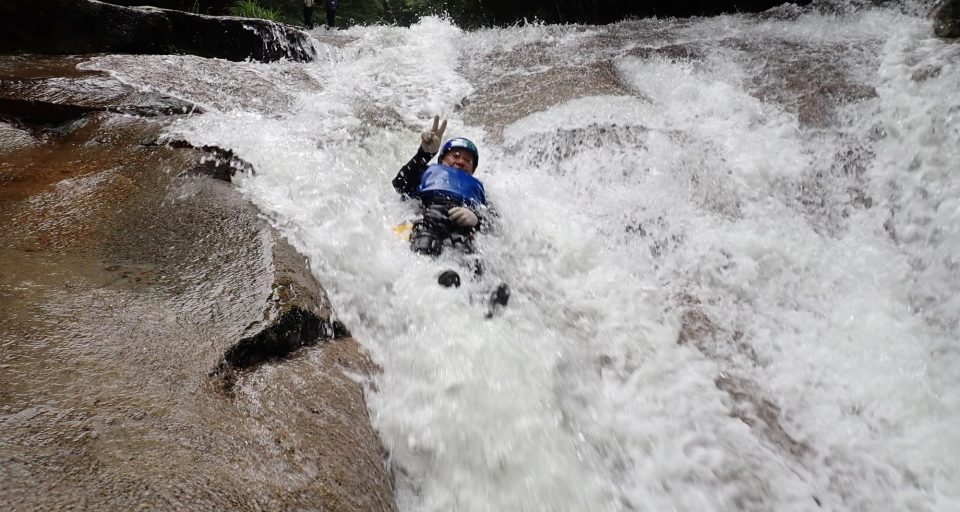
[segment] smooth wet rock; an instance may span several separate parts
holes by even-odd
[[[818,128],[834,122],[838,111],[851,104],[877,97],[876,91],[872,85],[860,82],[845,69],[836,56],[852,50],[847,45],[834,43],[812,46],[802,45],[788,40],[762,46],[747,40],[731,38],[723,41],[724,46],[743,51],[745,56],[750,55],[747,65],[751,78],[750,92],[760,100],[780,104],[785,110],[796,114],[799,124],[804,127]],[[811,74],[817,79],[810,79]]]
[[[0,53],[80,54],[88,53],[187,54],[238,61],[250,59],[267,62],[283,59],[308,62],[314,58],[314,51],[307,35],[296,28],[266,20],[198,15],[180,11],[147,7],[126,7],[89,0],[6,0],[0,4],[0,31],[5,35],[0,40]]]
[[[0,503],[24,510],[396,510],[390,478],[364,403],[364,381],[378,370],[362,349],[334,319],[328,300],[304,261],[229,182],[181,172],[198,166],[206,154],[196,149],[155,143],[166,119],[113,114],[109,109],[90,113],[36,137],[21,128],[20,137],[30,143],[0,148],[0,325],[0,461]],[[267,332],[280,348],[259,359],[255,350],[240,365],[229,357],[231,350]],[[218,375],[209,375],[226,361],[233,379],[228,393]],[[302,329],[285,317],[294,312],[319,327]]]
[[[937,6],[933,13],[933,20],[934,34],[939,37],[946,38],[955,38],[960,37],[960,0],[945,0]]]
[[[263,318],[248,325],[244,336],[226,350],[223,359],[214,371],[215,375],[259,365],[267,361],[286,357],[302,347],[315,345],[320,342],[350,336],[345,327],[332,319],[332,310],[324,292],[311,274],[305,258],[276,233],[272,231],[271,291],[264,308]]]
[[[200,175],[223,181],[230,181],[237,172],[249,173],[253,174],[255,170],[251,164],[236,156],[232,150],[228,150],[215,146],[205,145],[195,149],[199,150],[207,155],[195,166],[183,172],[182,176],[195,176]],[[189,142],[177,139],[166,142],[172,147],[179,148],[195,148]]]
[[[630,95],[634,93],[623,83],[612,63],[605,61],[579,67],[557,66],[538,73],[509,75],[498,81],[478,86],[463,110],[466,121],[484,126],[496,137],[501,137],[504,127],[528,115],[574,99],[596,95]],[[502,61],[502,66],[510,66],[518,58],[508,53],[503,55],[495,55],[489,60]],[[543,57],[544,62],[549,62],[553,56],[548,54]],[[523,52],[523,48],[512,52]],[[477,79],[468,72],[470,78]]]
[[[37,144],[40,142],[27,131],[13,125],[0,121],[0,155],[7,151]]]
[[[75,121],[94,112],[112,112],[142,116],[162,116],[193,113],[202,113],[202,109],[189,102],[155,93],[140,92],[104,73],[77,69],[78,60],[46,56],[11,56],[0,59],[0,75],[5,76],[0,82],[0,119],[29,128],[51,127]],[[69,64],[64,66],[64,59]]]

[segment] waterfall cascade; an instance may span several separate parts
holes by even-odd
[[[428,18],[413,27],[357,27],[335,33],[315,31],[319,59],[312,63],[239,64],[193,57],[102,56],[92,62],[130,84],[198,102],[207,113],[182,120],[167,135],[231,149],[257,170],[234,181],[309,259],[341,319],[384,369],[368,399],[372,419],[390,456],[402,510],[700,510],[960,510],[960,335],[960,177],[960,46],[933,38],[928,19],[900,9],[850,9],[839,14],[786,6],[767,13],[694,19],[642,19],[605,26],[526,26],[465,32],[441,19]],[[483,155],[477,172],[501,218],[501,233],[478,241],[489,277],[455,290],[437,287],[435,275],[455,262],[413,255],[391,229],[416,213],[413,204],[399,200],[389,181],[417,149],[418,133],[436,113],[451,121],[447,133],[474,139]],[[514,297],[500,316],[488,321],[474,299],[496,278],[511,284]]]

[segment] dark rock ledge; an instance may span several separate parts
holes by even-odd
[[[90,0],[3,0],[0,4],[0,53],[26,53],[71,55],[88,53],[187,54],[238,61],[250,59],[267,62],[285,59],[296,61],[310,61],[315,57],[313,47],[307,35],[296,28],[266,20],[198,15],[180,11],[147,7],[126,7]]]
[[[374,376],[377,368],[335,317],[324,292],[310,272],[306,262],[226,180],[229,170],[244,164],[235,155],[157,142],[161,129],[182,106],[167,98],[139,96],[115,83],[84,98],[51,92],[43,85],[83,80],[86,87],[105,76],[82,72],[60,73],[64,58],[0,57],[0,81],[19,84],[0,91],[0,310],[0,467],[0,508],[18,510],[308,510],[353,511],[397,509],[383,450],[371,425],[358,375]],[[19,108],[25,101],[44,106],[46,115]]]
[[[933,20],[934,32],[938,37],[947,38],[956,38],[960,37],[960,0],[943,0],[935,9],[933,15]]]

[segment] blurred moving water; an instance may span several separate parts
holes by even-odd
[[[101,56],[85,66],[110,71],[127,83],[197,102],[207,113],[183,119],[167,135],[231,149],[257,170],[234,181],[309,259],[344,322],[384,369],[368,399],[371,417],[390,456],[402,511],[757,510],[960,511],[960,293],[960,46],[934,38],[922,2],[889,8],[816,10],[785,6],[761,15],[632,20],[608,26],[532,25],[467,32],[437,17],[408,28],[368,27],[313,32],[319,57],[315,63],[235,63],[184,56]],[[466,135],[481,147],[480,177],[501,217],[502,233],[479,240],[488,276],[457,291],[439,288],[434,276],[456,262],[413,255],[391,228],[416,214],[414,204],[399,200],[389,181],[418,148],[419,132],[436,113],[451,120],[446,136]],[[514,289],[509,307],[490,321],[476,299],[501,279]]]

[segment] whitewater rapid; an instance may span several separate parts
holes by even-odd
[[[960,266],[960,66],[960,47],[933,38],[927,19],[901,10],[850,11],[840,15],[785,9],[783,17],[742,15],[686,20],[635,20],[605,27],[532,25],[465,32],[443,19],[428,18],[409,28],[357,27],[336,33],[314,30],[319,58],[315,63],[240,64],[189,57],[100,56],[91,63],[136,86],[192,100],[206,111],[174,124],[166,136],[230,149],[256,169],[233,180],[309,260],[340,318],[383,369],[368,396],[369,412],[390,458],[402,511],[863,510],[960,511]],[[450,120],[447,135],[467,136],[481,148],[480,178],[501,218],[501,233],[478,241],[487,276],[458,290],[437,287],[436,274],[457,262],[413,255],[392,228],[415,214],[414,204],[400,201],[389,182],[417,148],[419,134],[435,113]],[[564,66],[610,65],[624,90],[562,99],[548,86],[518,96],[505,114],[491,114],[475,103],[478,91]],[[827,83],[836,78],[821,67],[793,70],[791,47],[827,49],[819,58],[864,91],[815,122],[805,122],[789,76]],[[489,321],[476,299],[501,279],[514,290],[509,307]],[[690,49],[691,59],[638,50],[669,46]]]

